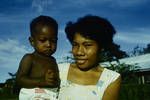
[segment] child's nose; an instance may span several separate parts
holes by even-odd
[[[51,46],[51,42],[50,41],[46,41],[46,46],[49,47]]]

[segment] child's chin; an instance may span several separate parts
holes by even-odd
[[[45,53],[42,55],[47,56],[51,56],[53,54],[49,53]]]

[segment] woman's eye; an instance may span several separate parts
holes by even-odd
[[[72,46],[77,46],[77,43],[72,43]]]
[[[92,46],[92,44],[85,44],[83,45],[87,47]]]

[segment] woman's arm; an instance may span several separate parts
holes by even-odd
[[[119,76],[114,82],[109,85],[104,93],[103,98],[102,100],[118,100],[118,96],[120,88],[121,80],[121,76]]]

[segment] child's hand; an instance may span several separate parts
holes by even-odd
[[[52,70],[48,69],[45,75],[45,80],[47,84],[48,85],[52,87],[58,87],[60,83],[59,80],[58,72],[57,74],[54,70]]]

